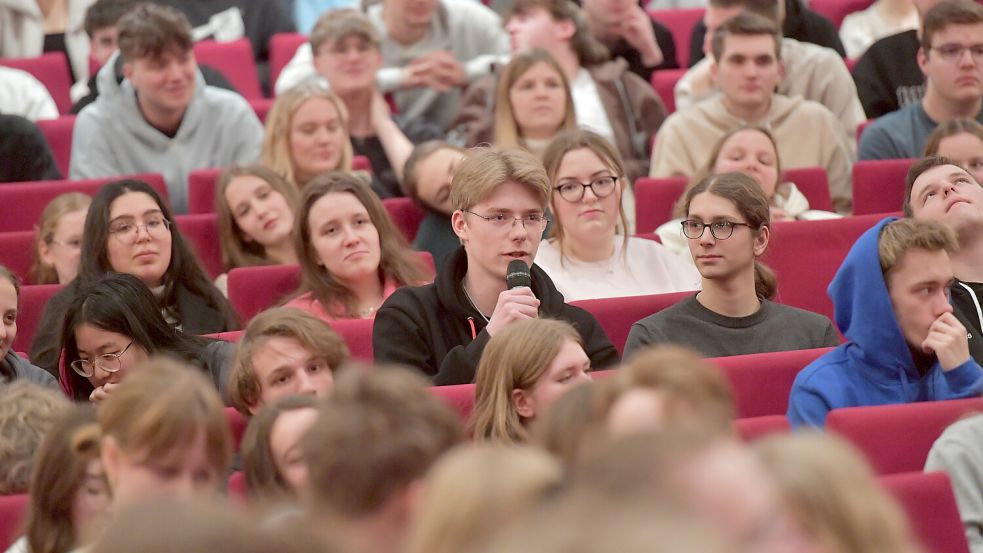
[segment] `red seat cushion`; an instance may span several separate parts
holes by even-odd
[[[809,203],[810,209],[816,210],[833,211],[832,202],[829,189],[828,177],[825,168],[819,167],[806,167],[802,168],[788,169],[784,171],[784,180],[795,184],[796,188],[805,196]]]
[[[651,84],[665,106],[667,114],[672,114],[675,110],[675,103],[674,88],[676,84],[686,73],[688,69],[683,68],[679,69],[667,69],[654,71],[651,76]]]
[[[330,327],[342,337],[349,349],[352,358],[370,362],[374,359],[372,344],[372,335],[373,319],[355,319],[351,320],[341,320],[330,322]],[[232,342],[238,341],[242,336],[244,331],[234,331],[208,335],[211,337]]]
[[[646,177],[637,180],[634,188],[636,199],[636,233],[652,233],[661,225],[673,219],[673,212],[676,202],[685,191],[688,178],[682,177],[676,177],[655,179]]]
[[[288,64],[300,46],[307,42],[307,37],[299,33],[277,33],[272,36],[269,43],[269,56],[270,84],[272,89],[284,67]]]
[[[208,169],[201,169],[193,171],[189,174],[188,183],[189,188],[188,193],[188,210],[189,214],[203,214],[215,212],[215,188],[218,177],[222,174],[223,169],[217,168],[212,168]]]
[[[696,24],[702,20],[705,10],[704,8],[655,10],[649,12],[651,17],[669,29],[672,34],[674,42],[676,46],[677,60],[680,67],[688,67],[690,63],[689,54],[692,31]]]
[[[966,536],[948,476],[941,472],[925,473],[915,472],[880,477],[879,481],[891,495],[897,499],[904,509],[913,532],[923,545],[927,553],[969,553]]]
[[[31,342],[39,324],[46,305],[49,299],[61,289],[63,285],[55,284],[48,285],[30,285],[21,287],[19,305],[17,317],[18,332],[12,346],[15,351],[29,351]]]
[[[36,238],[36,232],[31,230],[23,231],[0,232],[0,262],[20,278],[23,283],[28,283],[27,276],[36,257],[34,246]]]
[[[65,115],[57,119],[41,120],[36,122],[51,150],[58,168],[63,177],[67,177],[69,173],[72,145],[73,132],[76,115]]]
[[[902,211],[905,185],[904,181],[908,170],[915,160],[911,159],[893,159],[891,160],[873,160],[859,161],[855,163],[852,170],[853,184],[853,210],[855,215],[885,213]]]
[[[25,494],[3,496],[0,494],[0,549],[5,550],[22,535],[22,523],[28,507],[29,501],[29,496]]]
[[[228,272],[228,294],[230,302],[243,321],[247,321],[263,310],[274,306],[300,286],[300,267],[295,264],[235,268]]]
[[[782,415],[770,415],[765,416],[739,419],[735,421],[735,429],[739,437],[746,442],[750,442],[774,434],[782,434],[790,432],[791,428],[786,416]]]
[[[383,200],[383,204],[396,226],[406,238],[409,243],[412,243],[415,238],[420,225],[425,215],[424,210],[409,198],[388,198]]]
[[[720,367],[732,386],[738,418],[760,417],[771,415],[785,415],[788,407],[788,398],[795,377],[801,369],[832,348],[817,348],[819,349],[799,350],[742,355],[710,359]]]
[[[63,52],[49,52],[33,58],[0,58],[0,65],[23,70],[31,74],[41,82],[47,89],[61,114],[66,114],[70,111],[72,104],[70,96],[71,80],[71,73],[67,58]]]
[[[693,294],[693,292],[681,292],[677,293],[582,300],[570,303],[584,309],[592,314],[596,319],[618,351],[619,355],[623,354],[624,348],[631,326],[636,322],[648,316],[660,311]]]
[[[238,40],[227,42],[219,42],[212,40],[203,40],[196,43],[193,48],[197,60],[199,64],[207,65],[221,72],[243,97],[249,100],[257,100],[263,98],[256,65],[251,45],[247,37]]]
[[[475,384],[462,384],[460,385],[438,386],[430,387],[430,391],[443,400],[458,414],[464,424],[469,423],[475,404]]]
[[[238,451],[241,445],[242,439],[248,424],[249,420],[240,413],[233,407],[225,407],[224,410],[232,433],[234,450]]]
[[[213,278],[223,273],[223,267],[221,253],[221,246],[218,239],[218,230],[216,216],[212,214],[198,214],[194,215],[175,215],[175,222],[183,235],[196,253],[204,268]]]

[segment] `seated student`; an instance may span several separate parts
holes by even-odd
[[[138,0],[95,0],[86,8],[83,27],[89,43],[89,57],[96,68],[100,68],[105,65],[118,48],[118,39],[117,23],[128,11],[138,4]],[[88,68],[72,87],[70,94],[72,100],[77,103],[72,108],[71,113],[78,113],[88,102],[82,103],[81,100],[95,91],[97,74],[90,75]]]
[[[419,119],[415,120],[392,116],[389,105],[378,88],[375,76],[383,64],[379,33],[366,15],[355,9],[330,10],[321,16],[310,35],[310,42],[314,55],[314,65],[318,73],[326,79],[330,89],[344,102],[347,112],[346,124],[355,155],[367,156],[372,168],[373,188],[381,198],[400,196],[400,183],[405,162],[416,142],[444,138],[443,129]]]
[[[108,519],[111,494],[99,457],[100,433],[95,411],[91,406],[75,406],[62,413],[42,440],[31,476],[29,492],[30,500],[24,518],[24,535],[10,547],[8,553],[35,552],[70,553],[91,544],[100,534]]]
[[[26,118],[16,115],[0,113],[0,159],[5,160],[0,166],[0,183],[46,180],[58,180],[62,177],[46,139],[36,124]]]
[[[425,480],[419,510],[408,540],[407,553],[456,553],[475,550],[500,533],[502,529],[532,513],[547,496],[564,484],[563,472],[556,460],[541,450],[526,446],[505,446],[498,444],[466,444],[458,447],[444,455],[433,467]],[[477,470],[481,472],[481,478],[474,478]]]
[[[864,121],[865,117],[848,69],[842,60],[842,47],[833,48],[826,44],[817,44],[789,33],[787,13],[791,16],[789,8],[799,10],[803,9],[798,0],[712,0],[704,13],[703,21],[708,29],[705,34],[692,36],[694,50],[699,50],[699,60],[676,84],[674,90],[676,111],[688,109],[705,99],[716,96],[724,86],[716,80],[712,66],[724,62],[713,51],[713,36],[726,21],[744,12],[751,12],[766,18],[775,26],[776,32],[782,33],[785,19],[784,36],[779,35],[778,52],[783,78],[769,89],[783,96],[808,100],[821,104],[831,112],[849,138],[851,146],[855,148],[853,140],[857,126]],[[834,28],[830,25],[833,39],[838,43]],[[817,15],[818,19],[829,22]]]
[[[106,177],[143,172],[163,173],[167,183],[170,201],[176,212],[183,213],[187,210],[187,175],[194,169],[225,166],[238,162],[251,162],[259,154],[263,128],[253,110],[241,96],[205,85],[192,52],[192,34],[187,19],[174,9],[147,3],[131,10],[120,19],[118,26],[119,54],[126,79],[119,84],[114,80],[114,57],[100,70],[97,80],[100,93],[98,99],[79,114],[74,127],[70,176],[74,179]]]
[[[491,116],[484,125],[473,125],[469,130],[466,143],[471,146],[484,143],[491,143],[500,147],[522,147],[541,159],[548,145],[560,132],[577,128],[576,116],[569,82],[558,62],[545,50],[537,48],[528,51],[515,54],[498,76],[494,94],[495,98]]]
[[[575,130],[562,133],[548,146],[544,161],[553,188],[549,206],[555,217],[550,239],[542,244],[536,256],[536,264],[546,272],[567,301],[596,298],[644,295],[694,290],[699,288],[700,277],[695,269],[655,241],[628,236],[626,229],[630,226],[626,212],[626,190],[631,188],[619,155],[605,139],[592,131]]]
[[[61,415],[70,410],[71,404],[60,391],[50,388],[45,388],[23,379],[0,387],[0,471],[0,496],[27,493],[31,474],[37,464],[37,453],[42,441],[54,426]]]
[[[341,375],[332,393],[303,442],[308,468],[307,511],[314,526],[343,551],[361,552],[384,551],[404,551],[423,481],[431,466],[445,453],[464,440],[464,432],[458,417],[448,405],[429,391],[427,380],[406,370],[381,367],[372,371],[351,370]]]
[[[829,411],[837,408],[941,400],[978,396],[983,388],[983,368],[969,356],[966,329],[954,315],[948,296],[954,277],[948,253],[957,249],[957,242],[951,230],[935,222],[886,218],[862,235],[851,249],[830,285],[829,294],[836,309],[837,325],[849,341],[811,363],[798,374],[791,390],[787,415],[793,427],[808,426],[823,427]]]
[[[756,259],[765,253],[771,239],[770,205],[759,185],[750,177],[742,173],[731,172],[707,177],[686,193],[682,205],[687,217],[682,221],[681,230],[688,239],[689,250],[702,277],[701,292],[633,324],[625,348],[625,354],[650,344],[673,343],[691,348],[709,357],[828,347],[839,343],[832,323],[824,316],[772,302],[777,287],[774,273]]]
[[[47,302],[31,348],[31,360],[53,374],[58,374],[58,360],[62,345],[57,332],[64,320],[65,311],[80,287],[92,283],[112,271],[135,275],[153,291],[165,320],[187,334],[209,334],[239,329],[238,319],[228,302],[212,284],[178,227],[174,225],[171,210],[150,184],[134,180],[122,180],[103,186],[93,199],[86,217],[78,277]]]
[[[429,141],[415,147],[406,162],[403,172],[402,188],[405,196],[413,200],[426,213],[418,229],[412,245],[415,250],[429,252],[433,257],[438,272],[443,266],[445,261],[460,245],[460,240],[454,232],[451,223],[451,215],[454,210],[450,199],[451,182],[457,166],[467,155],[466,150],[441,141]]]
[[[633,0],[585,0],[581,2],[587,26],[594,38],[608,49],[611,59],[622,58],[628,63],[629,70],[647,82],[651,82],[653,72],[664,69],[675,69],[679,67],[677,59],[677,46],[670,30],[650,15],[648,10],[661,9],[653,2],[644,7],[640,3]],[[702,5],[702,0],[683,0],[679,3],[698,3]],[[682,49],[686,45],[678,45]]]
[[[271,109],[267,119],[261,158],[262,164],[272,169],[299,189],[303,189],[315,176],[330,171],[351,171],[353,153],[347,130],[347,112],[341,100],[324,86],[310,79],[278,96]]]
[[[924,151],[928,137],[939,124],[958,118],[971,118],[983,123],[983,52],[974,54],[974,49],[983,50],[983,7],[973,0],[956,0],[941,3],[927,12],[924,19],[918,61],[926,81],[924,97],[878,119],[864,130],[861,136],[858,153],[861,160],[910,158],[919,157]]]
[[[180,363],[155,357],[136,369],[98,409],[98,420],[102,432],[101,459],[113,496],[113,512],[119,512],[128,507],[170,499],[188,501],[216,496],[231,467],[233,448],[231,431],[220,399],[214,388],[200,372]]]
[[[689,182],[689,187],[709,176],[725,172],[735,171],[745,173],[756,181],[770,201],[770,217],[773,222],[802,219],[806,220],[835,218],[840,216],[830,212],[810,209],[809,201],[792,182],[784,182],[778,147],[772,134],[766,127],[755,125],[743,125],[726,132],[713,148],[704,166]],[[692,260],[687,245],[687,239],[680,231],[681,216],[661,225],[655,230],[663,245],[688,260]],[[682,206],[677,204],[676,211]]]
[[[223,267],[228,271],[235,268],[276,264],[296,264],[298,260],[293,246],[292,233],[299,196],[297,189],[274,171],[262,165],[256,164],[245,166],[234,166],[223,172],[216,183],[215,209],[219,230],[219,239],[222,247]],[[215,280],[216,287],[227,297],[227,272]]]
[[[305,395],[326,396],[332,388],[335,372],[348,360],[349,351],[343,339],[323,321],[307,312],[292,308],[274,308],[262,312],[250,321],[238,343],[228,385],[231,404],[244,416],[254,415],[265,405],[291,395]]]
[[[58,109],[51,95],[45,85],[30,73],[21,69],[0,66],[0,103],[5,114],[18,115],[32,121],[51,119],[57,119],[59,115]]]
[[[569,85],[572,101],[567,101],[568,106],[573,106],[577,126],[591,128],[615,145],[626,165],[628,175],[632,180],[644,175],[651,139],[665,119],[665,108],[650,83],[631,73],[624,60],[610,60],[608,51],[590,35],[580,7],[571,0],[520,0],[514,4],[505,26],[512,40],[512,56],[536,48],[546,50],[558,63]],[[478,129],[497,126],[498,113],[507,114],[496,107],[503,94],[495,95],[494,90],[504,91],[496,80],[503,80],[504,75],[490,75],[477,81],[466,91],[456,125],[470,135]],[[553,113],[554,130],[559,126]]]
[[[378,198],[360,177],[338,171],[333,171],[316,177],[304,190],[294,228],[294,245],[301,269],[301,284],[294,297],[284,305],[305,310],[327,321],[342,319],[373,318],[381,305],[399,287],[427,282],[431,276],[421,259],[411,250]]]
[[[76,277],[80,260],[82,236],[86,214],[92,198],[82,193],[74,192],[62,194],[50,201],[43,210],[36,228],[37,236],[34,249],[35,259],[28,275],[28,280],[35,284],[68,284]]]
[[[308,484],[308,469],[302,440],[318,418],[319,397],[304,395],[284,397],[261,408],[249,422],[241,444],[243,471],[250,500],[272,502],[288,500],[298,500],[306,491]]]
[[[965,169],[979,183],[983,182],[983,125],[973,119],[955,119],[939,125],[929,136],[926,142],[924,155],[928,157],[935,156],[944,156],[950,159],[956,165]]]
[[[543,413],[554,400],[570,387],[590,381],[590,361],[585,353],[578,333],[568,322],[546,319],[527,319],[509,326],[489,340],[478,366],[475,382],[475,405],[470,428],[474,440],[513,443],[525,442],[528,437],[527,424]]]
[[[981,504],[983,504],[983,481],[981,481],[980,468],[983,464],[983,452],[980,448],[983,434],[983,415],[977,413],[971,416],[967,416],[949,425],[934,443],[928,455],[925,465],[925,472],[943,471],[949,475],[971,553],[980,553],[983,549],[983,524],[981,524]]]
[[[123,273],[111,273],[100,279],[80,287],[64,313],[64,321],[60,328],[63,341],[61,351],[64,364],[61,375],[62,389],[77,401],[87,400],[98,403],[109,397],[137,364],[154,354],[167,354],[200,367],[223,397],[227,397],[227,386],[235,345],[226,341],[206,339],[177,331],[166,321],[153,294],[147,286],[134,276]]]
[[[617,351],[593,316],[582,309],[566,304],[544,271],[535,266],[530,267],[531,285],[507,289],[506,270],[510,262],[517,260],[532,264],[548,220],[544,213],[548,202],[550,187],[546,173],[539,161],[523,149],[477,149],[458,166],[451,185],[452,225],[463,244],[444,265],[433,284],[421,287],[406,287],[395,292],[380,309],[373,328],[373,347],[375,361],[398,363],[416,368],[439,385],[467,383],[473,381],[480,356],[490,337],[514,322],[541,316],[565,320],[575,325],[593,367],[603,369],[618,362]]]
[[[29,361],[19,356],[12,348],[17,332],[17,326],[16,321],[19,307],[20,293],[20,284],[16,276],[4,266],[0,264],[0,313],[4,317],[0,326],[0,388],[10,382],[23,379],[48,388],[58,388],[55,378],[43,369],[34,365]]]
[[[720,94],[685,109],[679,109],[667,119],[660,131],[652,155],[651,176],[658,178],[674,176],[694,176],[704,162],[707,144],[717,143],[730,129],[750,124],[768,127],[773,134],[784,166],[793,168],[819,166],[827,170],[834,207],[840,212],[848,212],[852,198],[850,175],[853,158],[845,129],[831,112],[822,105],[797,96],[784,96],[772,92],[783,76],[779,34],[770,20],[750,12],[743,12],[723,23],[715,33],[712,45],[713,59],[711,71],[721,90]],[[757,68],[752,77],[745,76],[751,63]],[[806,128],[810,129],[809,134],[801,131]]]
[[[752,451],[763,464],[770,477],[775,483],[793,519],[792,524],[801,528],[811,547],[804,550],[844,553],[919,553],[924,550],[916,542],[902,506],[884,488],[863,456],[854,446],[830,433],[825,434],[800,432],[763,438],[752,445]]]
[[[920,26],[920,18],[914,0],[877,0],[864,10],[847,14],[840,25],[839,34],[844,46],[847,58],[855,60],[861,57],[872,44],[885,37],[910,30],[917,30]]]
[[[0,58],[28,58],[37,57],[48,52],[61,52],[67,57],[70,72],[67,77],[77,80],[88,75],[88,64],[89,46],[82,27],[83,18],[87,7],[93,0],[68,0],[63,2],[42,5],[37,2],[6,2],[0,6],[0,28],[4,29],[4,33],[0,40]]]

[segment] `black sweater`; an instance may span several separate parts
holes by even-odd
[[[388,298],[376,315],[373,332],[374,357],[376,362],[402,364],[417,368],[432,379],[436,385],[465,384],[473,381],[482,352],[489,339],[484,318],[470,303],[464,294],[461,283],[467,271],[467,256],[462,246],[449,258],[433,284],[420,287],[403,287]],[[532,290],[540,301],[541,316],[569,321],[576,328],[582,339],[593,369],[609,368],[620,361],[617,351],[593,316],[585,310],[567,304],[545,272],[533,264],[531,268]]]
[[[871,45],[858,61],[852,73],[857,87],[858,95],[868,118],[873,119],[897,110],[909,103],[919,101],[924,93],[924,76],[917,63],[917,55],[920,45],[916,30],[909,30],[882,38]]]

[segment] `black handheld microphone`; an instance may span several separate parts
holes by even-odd
[[[506,275],[507,289],[511,289],[523,286],[531,288],[531,275],[529,266],[521,259],[512,260],[508,265]]]

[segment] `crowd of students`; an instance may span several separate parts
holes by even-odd
[[[7,553],[215,550],[466,552],[597,550],[762,553],[919,553],[924,547],[858,450],[818,432],[833,409],[976,397],[983,394],[983,26],[983,7],[970,0],[879,0],[837,28],[796,0],[710,0],[689,44],[674,44],[671,32],[632,0],[513,0],[482,4],[468,0],[387,0],[364,6],[309,0],[222,0],[214,2],[105,0],[0,0],[0,57],[23,57],[64,50],[71,62],[76,119],[68,177],[108,179],[93,197],[75,192],[54,198],[39,216],[30,272],[19,276],[0,264],[0,494],[29,494],[20,536]],[[886,216],[859,236],[828,286],[836,320],[777,301],[778,279],[761,259],[791,221],[851,217],[851,168],[856,160],[921,157],[906,175],[902,217]],[[797,375],[789,393],[787,421],[796,432],[743,443],[736,430],[737,404],[727,377],[707,358],[831,347]],[[54,159],[33,121],[58,115],[42,84],[6,68],[0,80],[0,181],[60,178]],[[983,552],[983,418],[974,415],[949,427],[932,449],[925,469],[949,472],[973,553]],[[205,37],[226,41],[249,37],[264,88],[276,96],[264,121],[219,71],[197,63],[192,45]],[[223,272],[209,275],[175,221],[188,210],[190,173],[215,167],[214,211]],[[242,320],[228,299],[230,270],[296,265],[297,288],[258,315]],[[614,344],[592,312],[571,301],[683,293],[677,303],[634,322],[624,343]],[[687,179],[670,219],[649,235],[636,235],[636,181],[645,176]],[[27,355],[13,349],[24,282],[63,286],[47,303]],[[824,168],[833,211],[816,210],[785,169]],[[268,71],[270,36],[301,28],[309,37],[273,82]],[[675,88],[671,114],[649,82],[660,70],[678,68],[677,50],[694,54]],[[372,363],[353,356],[337,325],[364,318],[371,327]],[[407,197],[424,212],[412,242],[391,218],[383,200]],[[473,384],[474,403],[461,418],[431,387]],[[166,189],[126,176],[159,172]],[[229,419],[249,421],[239,442]],[[842,55],[857,59],[852,76]]]

